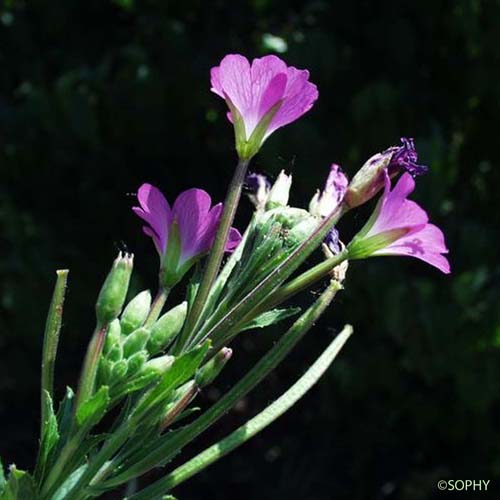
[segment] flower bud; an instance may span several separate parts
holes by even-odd
[[[218,376],[232,355],[232,349],[225,347],[223,347],[214,357],[198,370],[195,376],[195,383],[201,388],[206,386],[212,383],[214,379]]]
[[[149,328],[141,327],[130,334],[126,339],[123,345],[124,358],[130,358],[134,354],[143,349],[146,345],[150,336],[150,332]]]
[[[153,355],[165,349],[174,338],[178,335],[182,328],[187,314],[187,302],[185,301],[180,304],[161,316],[158,320],[152,327],[147,345],[147,349],[150,354]]]
[[[125,301],[133,266],[133,254],[129,254],[120,252],[113,265],[102,287],[97,300],[96,307],[96,311],[97,319],[100,324],[105,324],[109,323],[118,317]]]
[[[113,364],[111,371],[110,380],[110,382],[115,383],[119,381],[124,378],[127,372],[128,366],[128,364],[126,360],[123,359]]]
[[[270,209],[281,206],[288,206],[289,194],[292,182],[292,176],[285,174],[284,170],[282,170],[279,175],[272,187],[267,198],[266,209]]]
[[[347,176],[343,172],[340,166],[336,164],[331,164],[330,171],[323,191],[317,191],[311,200],[309,207],[309,212],[313,215],[320,218],[327,217],[338,208],[343,200],[348,184]]]
[[[121,360],[123,357],[123,348],[122,344],[120,340],[112,346],[108,353],[107,353],[105,357],[111,361],[115,362]]]
[[[402,145],[398,147],[394,146],[389,148],[384,151],[373,156],[367,161],[354,177],[349,186],[345,197],[345,201],[349,208],[353,208],[364,203],[373,197],[385,184],[385,175],[388,174],[390,178],[402,172],[407,172],[413,177],[421,175],[428,171],[428,167],[417,163],[418,159],[418,155],[412,138],[407,138],[403,137],[401,140]]]
[[[121,331],[120,322],[117,318],[110,323],[107,331],[104,345],[103,350],[103,355],[108,358],[109,353],[117,347],[118,345],[121,349]]]
[[[143,367],[141,374],[145,374],[150,373],[157,374],[157,375],[165,373],[169,370],[175,360],[175,357],[170,355],[164,355],[147,361]]]
[[[98,379],[98,386],[108,385],[111,378],[111,374],[113,363],[109,360],[105,358],[101,358],[99,366]]]
[[[392,156],[396,148],[390,148],[383,152],[376,154],[369,159],[354,176],[349,185],[344,200],[350,209],[363,204],[371,199],[384,186],[385,172],[391,161]]]
[[[126,307],[120,319],[121,331],[123,335],[128,335],[135,330],[143,325],[148,315],[151,305],[151,295],[149,290],[145,290],[132,299]]]
[[[127,361],[128,365],[127,374],[126,372],[127,377],[131,377],[138,373],[148,360],[148,354],[146,350],[142,350],[137,352],[130,357]]]

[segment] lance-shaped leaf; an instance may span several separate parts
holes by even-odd
[[[110,401],[109,392],[109,388],[106,386],[102,386],[96,394],[79,406],[76,415],[77,424],[81,427],[85,427],[89,429],[99,422],[106,413],[108,409]]]
[[[161,479],[136,494],[131,496],[129,500],[149,500],[155,498],[160,498],[171,489],[196,474],[244,443],[261,431],[283,414],[311,389],[328,368],[352,333],[352,327],[348,324],[299,380],[294,384],[281,396],[264,410],[225,438],[205,450]]]
[[[44,472],[48,459],[49,455],[56,445],[60,437],[56,415],[54,414],[52,399],[47,390],[46,393],[42,401],[45,406],[43,413],[46,419],[43,423],[42,428],[42,433],[36,470],[35,471],[35,476],[38,480],[43,477]]]

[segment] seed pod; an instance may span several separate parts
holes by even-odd
[[[143,327],[141,327],[130,334],[126,339],[123,345],[123,353],[125,358],[130,358],[134,354],[142,350],[146,345],[150,336],[150,329]]]
[[[121,329],[122,335],[128,335],[135,330],[143,325],[149,312],[151,305],[151,295],[148,289],[139,293],[136,297],[131,300],[124,310],[120,320]]]
[[[184,301],[160,317],[158,321],[152,326],[147,348],[151,356],[154,355],[166,348],[169,344],[178,334],[181,330],[184,323],[187,312],[187,302]]]
[[[133,266],[133,255],[120,252],[118,256],[115,260],[111,269],[102,287],[97,300],[96,307],[96,313],[98,322],[102,325],[109,323],[118,317],[125,301]]]

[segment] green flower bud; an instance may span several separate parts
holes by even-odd
[[[224,347],[207,363],[198,370],[195,377],[195,381],[197,385],[201,388],[206,386],[213,382],[213,381],[220,373],[226,364],[232,356],[232,349]]]
[[[151,305],[151,295],[149,290],[145,290],[132,299],[123,311],[120,321],[121,329],[123,335],[128,335],[135,330],[143,325],[148,315]]]
[[[107,385],[111,378],[111,374],[113,363],[109,360],[105,358],[101,358],[99,366],[98,381],[98,386]]]
[[[109,351],[106,356],[107,359],[113,362],[120,361],[123,357],[123,347],[121,341],[120,341],[113,345],[113,346]]]
[[[286,174],[283,169],[278,176],[269,193],[267,199],[266,210],[282,206],[288,206],[289,194],[292,182],[292,176]]]
[[[355,175],[349,184],[344,199],[344,201],[349,208],[354,208],[363,204],[368,201],[380,191],[384,185],[384,172],[388,167],[392,157],[394,148],[390,148],[384,152],[372,156],[361,168]]]
[[[103,350],[103,355],[107,357],[112,350],[118,345],[121,350],[121,329],[119,320],[115,318],[110,324],[107,331],[104,345]]]
[[[123,359],[113,364],[112,368],[111,369],[110,382],[115,383],[116,383],[123,379],[127,373],[128,367],[128,361]]]
[[[148,359],[148,352],[144,350],[138,352],[131,356],[128,360],[128,364],[127,377],[130,377],[138,373],[147,361]]]
[[[109,323],[118,317],[125,301],[133,266],[133,255],[120,252],[113,265],[102,287],[97,300],[96,307],[96,311],[97,319],[100,324],[105,324]]]
[[[123,344],[123,350],[125,358],[130,358],[134,354],[142,350],[146,345],[150,336],[150,332],[149,328],[141,327],[133,332],[128,336]]]
[[[146,362],[141,372],[141,375],[145,375],[149,373],[158,375],[167,372],[173,364],[175,357],[170,355],[165,355],[152,359]]]
[[[165,349],[168,345],[178,334],[181,330],[185,320],[187,312],[187,302],[184,301],[160,317],[156,323],[152,326],[147,346],[147,349],[151,355],[153,355]]]

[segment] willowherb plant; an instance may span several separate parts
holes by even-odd
[[[121,487],[156,467],[166,467],[184,448],[262,381],[285,357],[314,324],[343,287],[348,261],[382,255],[401,255],[419,258],[446,273],[450,272],[443,232],[428,222],[427,213],[407,196],[416,188],[414,178],[428,170],[418,162],[413,139],[402,139],[402,146],[391,147],[369,159],[350,181],[339,166],[332,163],[324,188],[313,195],[308,209],[288,206],[292,177],[282,172],[273,184],[260,173],[247,174],[248,164],[270,134],[309,111],[319,94],[307,71],[289,67],[275,55],[249,61],[241,55],[227,55],[211,73],[212,90],[226,101],[234,130],[239,160],[224,203],[213,205],[209,194],[194,188],[181,193],[171,206],[157,187],[144,183],[137,191],[137,205],[131,209],[144,221],[143,231],[152,239],[160,258],[158,291],[153,301],[149,291],[142,292],[125,304],[134,256],[120,253],[106,278],[96,302],[96,327],[89,343],[76,393],[70,387],[55,411],[53,385],[54,371],[68,271],[59,270],[45,329],[41,381],[41,425],[39,450],[35,470],[30,474],[11,465],[7,477],[0,464],[0,499],[84,500]],[[175,487],[255,435],[295,403],[323,374],[353,331],[347,325],[291,389],[240,428],[143,489],[129,494],[128,500],[162,499]],[[200,411],[192,405],[202,388],[212,383],[232,357],[231,342],[242,332],[279,323],[293,316],[295,320],[255,366],[210,408]],[[347,245],[341,242],[336,226],[341,217],[383,192],[367,222]],[[244,184],[256,209],[243,234],[231,226]],[[291,296],[324,282],[324,291],[306,311],[285,305]],[[170,290],[188,278],[185,301],[166,306]],[[320,263],[303,270],[307,257],[320,248],[325,256]],[[230,255],[223,264],[224,252]]]

